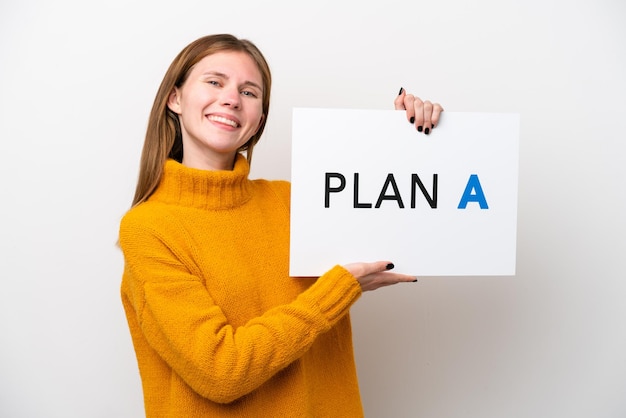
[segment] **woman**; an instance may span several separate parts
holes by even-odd
[[[262,417],[354,417],[363,416],[352,349],[349,309],[362,292],[397,283],[415,281],[415,277],[389,272],[394,266],[389,260],[336,266],[317,279],[293,279],[288,275],[289,223],[289,182],[248,179],[252,152],[263,131],[268,115],[271,84],[271,72],[261,52],[251,42],[228,35],[212,35],[196,40],[181,51],[170,66],[157,93],[149,119],[135,199],[120,225],[120,243],[125,261],[121,292],[142,379],[146,417],[196,417],[219,416]],[[417,99],[401,89],[394,106],[407,111],[407,119],[426,133],[437,123],[442,107]]]

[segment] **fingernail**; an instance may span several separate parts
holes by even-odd
[[[415,117],[411,117],[410,119],[410,123],[413,124],[415,120]]]
[[[399,91],[398,95],[401,95],[403,91],[403,87],[401,87]]]
[[[393,269],[396,266],[392,263],[390,263],[386,265],[386,269],[389,270]]]
[[[423,128],[422,126],[418,126],[417,130],[419,131],[417,132],[422,132]]]
[[[418,281],[417,277],[416,279],[411,282],[418,282]]]
[[[430,129],[428,127],[426,128],[425,128],[424,132],[427,136],[430,132]]]

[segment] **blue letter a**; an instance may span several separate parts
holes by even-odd
[[[468,202],[478,202],[481,209],[488,209],[488,205],[484,194],[478,177],[476,174],[472,174],[469,179],[464,192],[461,198],[461,200],[458,206],[458,209],[465,209]]]

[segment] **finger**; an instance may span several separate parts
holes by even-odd
[[[404,102],[404,98],[407,92],[403,89],[405,88],[400,88],[400,90],[398,94],[394,100],[394,106],[395,110],[405,110]]]
[[[438,125],[440,118],[441,114],[444,110],[440,104],[436,102],[433,106],[432,116],[431,118],[432,128],[433,128]]]
[[[374,273],[364,277],[358,279],[363,291],[368,291],[377,289],[383,287],[394,285],[400,283],[416,282],[417,281],[416,277],[402,274],[396,274],[388,272],[381,272],[377,273]]]
[[[414,121],[416,128],[419,132],[422,132],[424,125],[424,102],[418,97],[414,98],[413,106],[415,113],[415,117]]]
[[[359,278],[386,271],[394,268],[394,264],[389,261],[376,261],[378,262],[364,263],[353,263],[342,266],[347,270],[354,276],[357,278]]]
[[[405,110],[406,108],[406,116],[409,123],[414,123],[415,121],[416,114],[415,113],[415,102],[416,98],[414,95],[410,94],[405,94],[403,98],[403,105]]]
[[[429,100],[425,101],[423,106],[424,124],[424,132],[427,136],[429,134],[432,127],[432,123],[431,121],[433,110],[433,105]]]
[[[415,276],[408,275],[404,274],[387,272],[378,272],[371,275],[376,280],[382,283],[388,284],[389,285],[398,283],[409,282],[416,282],[417,280]]]

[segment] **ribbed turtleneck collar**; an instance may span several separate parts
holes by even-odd
[[[251,196],[251,185],[248,178],[250,167],[244,155],[238,154],[232,171],[202,170],[187,167],[169,158],[165,164],[163,176],[158,187],[149,200],[189,207],[211,210],[229,209],[240,206],[249,200]]]

